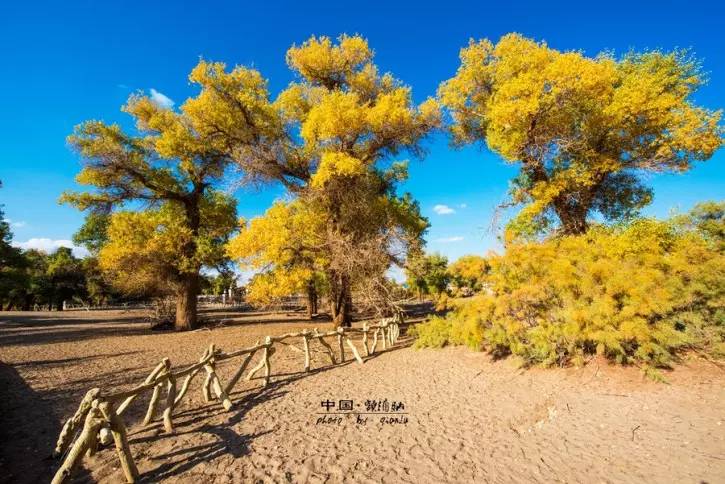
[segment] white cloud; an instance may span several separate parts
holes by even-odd
[[[6,220],[10,225],[13,228],[21,228],[27,226],[27,223],[24,221],[12,221],[14,220],[8,218]]]
[[[467,208],[467,204],[465,203],[463,203],[458,206],[463,209]]]
[[[73,254],[77,257],[84,257],[90,254],[88,250],[82,247],[75,246],[72,241],[63,239],[55,240],[47,238],[32,238],[25,242],[13,242],[14,246],[25,250],[34,249],[48,253],[52,253],[60,247],[67,247],[72,249]]]
[[[450,237],[446,237],[437,239],[434,240],[434,242],[444,243],[448,243],[459,242],[464,240],[464,236],[454,236]]]
[[[164,108],[169,109],[173,107],[175,103],[174,101],[162,93],[158,91],[153,88],[150,88],[150,96],[151,100],[161,107]]]
[[[438,204],[433,207],[434,212],[440,215],[446,215],[455,213],[454,209],[446,205],[442,204]]]

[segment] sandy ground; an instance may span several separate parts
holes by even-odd
[[[302,373],[302,355],[288,348],[280,349],[272,361],[273,380],[265,390],[258,379],[238,385],[234,393],[235,407],[226,413],[218,403],[203,403],[198,378],[175,415],[176,433],[166,435],[158,421],[145,430],[138,424],[148,398],[135,402],[127,419],[133,454],[146,482],[553,482],[725,482],[725,371],[709,361],[691,360],[666,375],[668,385],[643,379],[640,370],[593,363],[581,369],[519,370],[511,360],[492,362],[489,357],[460,348],[414,351],[404,337],[397,347],[370,358],[361,366],[353,362],[331,368],[321,354],[315,353],[311,374]],[[48,482],[58,463],[48,458],[63,419],[70,416],[89,387],[125,388],[139,382],[162,357],[169,357],[175,366],[193,363],[210,342],[229,350],[253,344],[259,337],[314,326],[287,315],[252,314],[241,317],[226,316],[225,326],[188,333],[150,333],[135,313],[110,312],[72,313],[0,313],[0,480],[15,482]],[[121,482],[122,476],[113,449],[106,449],[86,460],[78,475],[78,481]],[[394,417],[366,413],[366,401],[403,402]],[[352,400],[354,412],[324,415],[322,401]],[[220,367],[223,381],[234,371],[234,364]]]

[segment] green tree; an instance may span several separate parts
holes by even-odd
[[[82,261],[74,256],[70,248],[64,247],[59,247],[55,252],[47,256],[47,270],[46,268],[47,282],[51,288],[52,294],[50,304],[54,305],[57,310],[62,310],[64,301],[70,302],[75,299],[82,299],[86,294],[86,283],[84,269]]]
[[[34,249],[23,251],[23,257],[24,261],[21,274],[13,288],[11,302],[12,306],[18,309],[26,310],[30,310],[36,307],[47,307],[49,310],[52,306],[53,292],[52,285],[48,276],[48,256],[44,253]]]
[[[706,201],[696,204],[690,212],[682,217],[677,218],[678,222],[685,227],[696,230],[709,240],[713,241],[718,247],[720,251],[725,251],[725,202]]]
[[[423,294],[432,295],[438,297],[446,291],[451,278],[448,268],[448,259],[439,253],[425,254],[421,252],[417,252],[414,256],[410,257],[406,266],[407,283],[409,287],[417,292],[420,299]]]
[[[12,233],[9,224],[5,218],[2,204],[0,207],[0,308],[12,306],[18,297],[18,288],[22,286],[24,282],[23,269],[26,262],[20,249],[12,246]],[[0,188],[3,186],[0,180]]]
[[[91,211],[86,214],[83,225],[74,233],[72,239],[74,244],[85,247],[91,254],[97,255],[101,249],[108,241],[108,229],[111,219],[111,213],[103,211]]]

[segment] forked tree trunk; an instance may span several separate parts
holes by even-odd
[[[351,290],[348,277],[340,274],[335,274],[332,280],[330,295],[331,313],[333,320],[334,327],[351,327],[352,319],[351,315],[352,311],[352,299]]]
[[[350,309],[348,305],[343,303],[342,308],[337,309],[336,314],[333,308],[333,323],[335,327],[350,327],[352,322],[351,313]]]
[[[179,331],[195,329],[197,325],[197,297],[199,290],[199,275],[191,273],[183,275],[179,285],[177,296],[175,322],[175,329]]]

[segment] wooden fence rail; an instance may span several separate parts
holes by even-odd
[[[285,345],[304,354],[303,368],[305,372],[311,371],[311,341],[316,340],[328,356],[332,365],[345,362],[345,345],[351,351],[354,358],[360,365],[365,361],[350,336],[361,335],[364,356],[374,355],[379,340],[384,349],[395,344],[399,336],[402,317],[400,313],[392,318],[387,318],[374,325],[364,324],[362,328],[340,328],[322,333],[317,329],[266,337],[263,343],[258,341],[253,346],[226,353],[211,344],[196,363],[173,372],[170,360],[166,357],[152,370],[144,381],[130,390],[120,391],[110,391],[93,388],[86,393],[74,415],[66,421],[60,433],[53,455],[64,460],[52,481],[53,484],[69,482],[74,470],[80,463],[84,455],[94,455],[100,444],[107,445],[114,443],[127,483],[135,482],[140,476],[132,456],[122,415],[138,396],[146,392],[151,392],[149,405],[142,424],[147,426],[157,418],[161,397],[165,386],[166,392],[165,406],[161,415],[165,432],[174,433],[173,416],[174,410],[188,392],[191,381],[203,371],[206,377],[202,386],[202,394],[206,402],[217,400],[228,411],[234,406],[230,395],[234,387],[245,373],[255,354],[262,352],[258,363],[247,372],[246,380],[251,380],[258,372],[263,371],[263,386],[269,385],[271,374],[271,358],[276,350],[275,345]],[[225,386],[216,372],[217,364],[241,357],[240,366]],[[339,355],[338,361],[332,346],[324,338],[336,337]],[[298,347],[288,341],[301,338],[302,347]],[[372,333],[372,346],[367,344]]]

